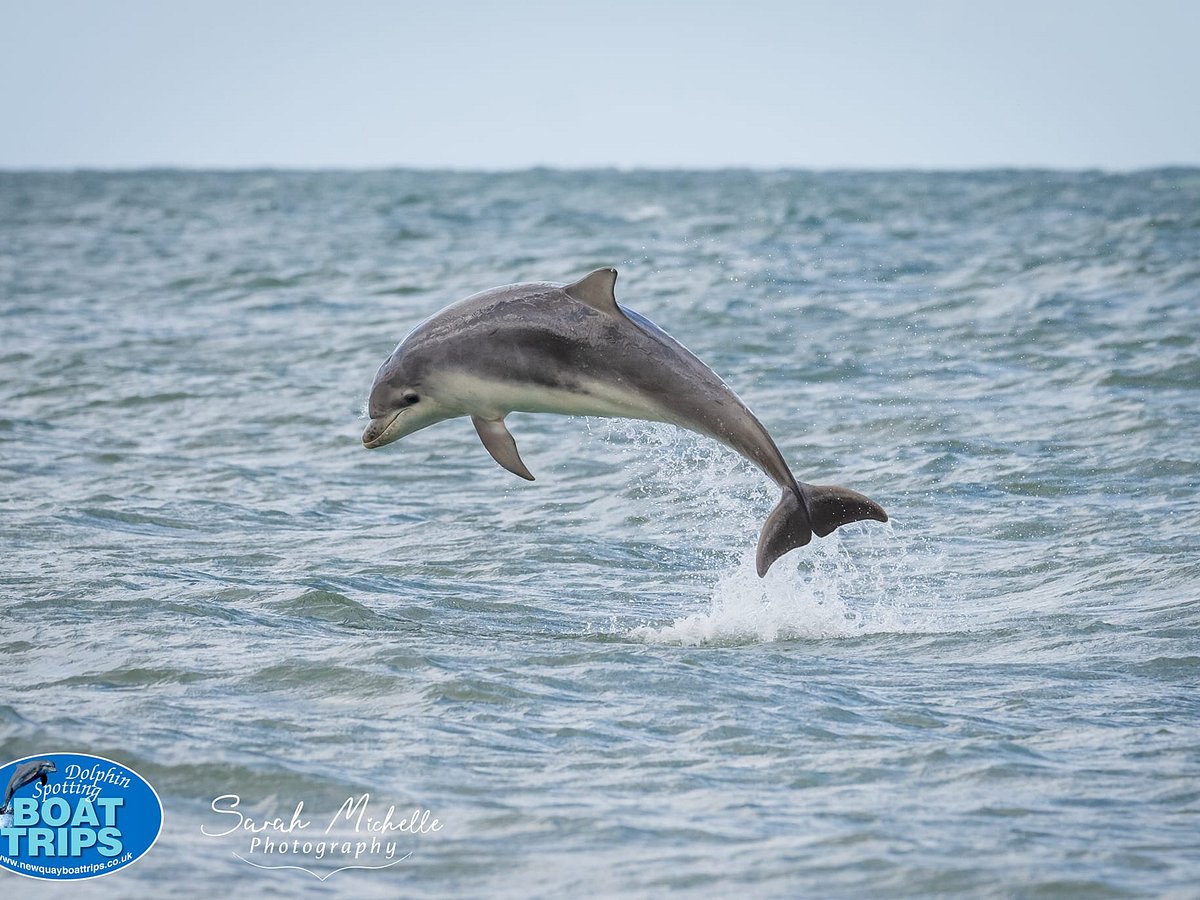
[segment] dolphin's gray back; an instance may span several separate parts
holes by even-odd
[[[514,399],[501,414],[511,411],[554,411],[586,415],[618,415],[666,421],[718,440],[750,459],[780,486],[795,488],[795,479],[767,431],[735,393],[703,362],[646,317],[620,306],[620,315],[599,310],[570,296],[561,284],[534,283],[504,286],[469,297],[422,323],[401,344],[416,376],[449,370],[471,377],[515,385]],[[531,403],[517,398],[540,397]]]

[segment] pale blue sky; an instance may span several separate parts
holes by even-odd
[[[0,0],[0,167],[263,166],[346,167],[402,165],[501,168],[549,165],[964,168],[996,165],[1126,168],[1200,162],[1200,2],[1074,2],[902,0],[895,2],[540,2],[279,2],[268,0],[58,2]]]

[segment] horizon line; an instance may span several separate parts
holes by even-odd
[[[1200,162],[1166,162],[1130,167],[1095,165],[1071,166],[1036,164],[937,165],[931,166],[913,165],[851,166],[730,164],[698,165],[642,165],[608,164],[567,165],[543,163],[515,166],[456,166],[412,164],[323,165],[259,164],[169,164],[8,166],[0,164],[0,175],[37,174],[142,174],[155,173],[244,174],[269,172],[289,174],[309,174],[415,172],[446,174],[520,174],[538,172],[569,173],[599,172],[628,174],[639,173],[719,173],[723,172],[837,174],[955,174],[1008,172],[1125,175],[1165,171],[1200,169]]]

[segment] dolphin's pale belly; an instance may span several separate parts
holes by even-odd
[[[460,410],[461,414],[477,415],[487,419],[496,419],[514,411],[570,415],[627,417],[658,421],[670,421],[669,414],[658,404],[636,391],[625,388],[620,383],[593,379],[582,379],[569,387],[557,387],[513,381],[482,378],[462,372],[440,374],[433,387],[441,402]]]

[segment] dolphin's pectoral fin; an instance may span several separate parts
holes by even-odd
[[[529,481],[535,480],[520,458],[515,441],[507,429],[502,418],[491,421],[472,414],[472,421],[483,444],[496,462],[509,471]]]
[[[594,271],[578,281],[565,287],[565,292],[573,298],[599,311],[614,315],[623,315],[615,299],[615,281],[617,277],[617,270],[611,266]]]
[[[47,775],[43,773],[39,776],[40,780],[42,786],[46,786],[48,782]]]

